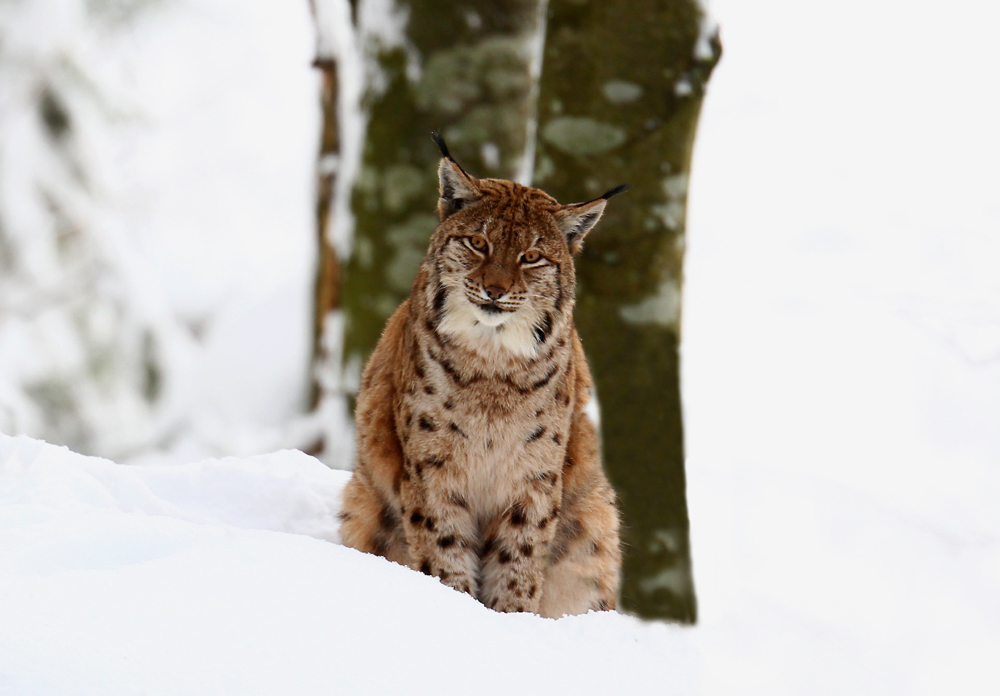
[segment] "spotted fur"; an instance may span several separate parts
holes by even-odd
[[[385,557],[429,575],[499,611],[529,611],[552,617],[616,607],[621,558],[615,496],[602,470],[596,428],[584,413],[592,382],[572,316],[575,281],[573,258],[614,191],[591,202],[562,206],[544,192],[507,181],[470,177],[442,150],[438,211],[441,219],[408,299],[396,310],[363,373],[357,408],[358,455],[356,469],[344,493],[341,534],[346,545]]]

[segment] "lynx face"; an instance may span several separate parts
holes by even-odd
[[[570,319],[574,300],[575,277],[573,257],[580,250],[584,236],[599,220],[607,198],[603,197],[586,203],[562,206],[544,192],[507,181],[472,178],[449,158],[443,159],[439,171],[441,195],[438,207],[442,222],[432,240],[428,259],[434,259],[437,284],[432,304],[440,316],[439,331],[463,342],[467,347],[485,355],[504,351],[526,358],[535,357],[548,335]]]

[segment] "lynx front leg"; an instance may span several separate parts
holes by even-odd
[[[487,531],[481,555],[481,568],[482,585],[480,592],[480,600],[490,608],[505,612],[538,612],[541,596],[545,558],[556,527],[561,484],[557,471],[545,471],[529,477],[523,491]]]
[[[540,608],[542,616],[557,618],[567,614],[580,614],[592,610],[608,610],[616,608],[621,560],[619,521],[614,492],[608,483],[601,466],[595,428],[586,416],[579,412],[574,415],[563,470],[564,487],[561,512],[555,536],[550,546]]]
[[[403,506],[403,524],[410,553],[411,567],[426,574],[437,576],[445,584],[459,591],[476,595],[477,583],[476,526],[468,504],[463,497],[442,484],[447,472],[442,471],[445,465],[441,459],[432,457],[423,461],[406,463],[406,472],[400,489]],[[435,485],[427,485],[430,477],[436,477]]]

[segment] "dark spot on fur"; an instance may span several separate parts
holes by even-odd
[[[549,547],[549,563],[554,565],[560,562],[566,555],[568,551],[569,545],[583,533],[583,528],[579,521],[574,519],[565,525],[558,528],[556,534]],[[554,512],[553,516],[558,513]]]
[[[414,510],[410,517],[410,522],[415,525],[417,525],[424,521],[424,517],[419,510]]]
[[[494,446],[494,442],[491,438],[486,440],[486,449],[488,450],[492,450]]]
[[[600,545],[595,541],[591,541],[588,550],[591,555],[597,555],[600,553],[601,549]]]
[[[549,312],[545,312],[539,323],[533,327],[533,332],[537,343],[544,344],[548,339],[551,334],[553,327],[551,314]]]
[[[431,385],[430,384],[426,384],[423,389],[424,393],[428,395],[434,395],[436,392],[435,388]]]
[[[510,579],[507,584],[507,589],[511,591],[512,591],[517,587],[517,583],[515,579]]]
[[[455,536],[449,535],[439,538],[437,542],[438,546],[443,549],[448,548],[455,544]]]
[[[597,604],[596,609],[600,611],[605,611],[609,609],[609,604],[607,600],[601,599]]]
[[[456,492],[452,492],[449,496],[449,501],[453,504],[464,509],[468,510],[469,506],[465,498]]]
[[[549,522],[549,518],[548,517],[544,517],[539,521],[538,525],[538,529],[543,529],[547,526]]]
[[[527,543],[520,546],[520,550],[523,556],[527,557],[531,557],[534,549],[533,545]]]
[[[435,531],[435,523],[433,518],[427,517],[424,522],[425,528],[429,531]]]
[[[517,605],[513,610],[514,612],[518,612],[518,613],[526,611],[522,605]]]
[[[526,440],[526,443],[531,443],[537,440],[543,436],[547,429],[543,426],[544,427],[540,427],[530,434]]]
[[[563,399],[564,392],[560,389],[556,391],[555,396],[554,398],[557,403],[562,401]]]
[[[510,513],[510,521],[513,526],[521,526],[525,524],[527,520],[527,516],[523,504],[519,503],[515,503],[512,507]]]
[[[420,363],[416,363],[414,368],[416,373],[417,377],[423,379],[425,376],[425,369]]]
[[[467,386],[452,363],[448,359],[431,352],[430,355],[441,367],[446,374],[452,381],[461,386]]]
[[[540,409],[538,409],[535,414],[535,418],[540,418],[545,412],[544,408]]]
[[[540,472],[531,477],[536,484],[543,484],[550,488],[556,485],[558,481],[558,474],[552,472],[547,471],[543,472]]]
[[[388,506],[383,506],[380,511],[379,520],[380,527],[384,530],[393,530],[398,524],[398,519],[394,511]]]
[[[447,399],[443,405],[443,407],[447,410],[452,410],[454,407],[454,403],[451,399]]]
[[[431,570],[429,562],[425,559],[421,564],[420,571],[426,575],[431,575]]]
[[[564,468],[568,469],[574,467],[576,463],[573,454],[568,450],[567,450],[564,463]]]
[[[561,445],[561,440],[559,434],[553,434],[552,437],[553,442],[557,445]]]
[[[436,455],[432,455],[425,460],[425,464],[428,466],[432,466],[439,469],[443,467],[445,463],[444,459]]]
[[[421,429],[425,431],[432,432],[436,431],[437,427],[433,420],[425,416],[421,416],[418,424]]]
[[[519,394],[524,395],[530,393],[531,389],[530,387],[523,387],[514,382],[514,380],[508,375],[500,379],[501,382],[505,384],[510,388],[518,392]]]
[[[513,558],[511,554],[502,548],[499,552],[498,557],[500,563],[505,564],[510,563]]]
[[[441,580],[445,580],[448,578],[450,574],[446,570],[442,569],[438,576]]]
[[[478,555],[482,559],[484,559],[495,550],[496,541],[494,537],[488,537],[485,541]]]
[[[528,598],[530,599],[534,597],[537,591],[537,586],[536,584],[532,584],[528,592]]]
[[[439,285],[436,290],[433,300],[432,307],[434,314],[435,325],[439,325],[443,315],[444,307],[447,295],[447,289],[444,285]]]
[[[341,522],[345,522],[353,518],[352,513],[346,511],[342,511],[337,515]]]
[[[449,425],[450,431],[454,432],[462,437],[467,439],[468,437],[459,427],[456,423],[450,421]]]

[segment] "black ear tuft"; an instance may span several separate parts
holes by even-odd
[[[613,188],[600,196],[599,199],[608,200],[613,197],[629,190],[630,188],[630,184],[626,183]]]
[[[441,152],[442,156],[452,161],[455,161],[450,154],[447,144],[439,132],[432,132],[431,137]]]

